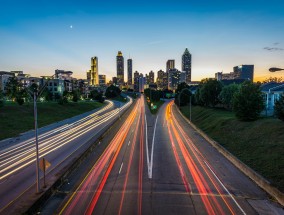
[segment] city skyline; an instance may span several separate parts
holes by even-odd
[[[3,12],[0,16],[1,50],[0,59],[1,71],[21,70],[35,76],[52,74],[55,69],[72,70],[76,78],[86,78],[86,73],[89,69],[89,59],[93,56],[100,58],[99,74],[106,74],[109,81],[116,73],[116,66],[115,55],[120,49],[126,58],[132,58],[135,62],[133,70],[145,74],[152,70],[156,73],[160,69],[164,70],[167,59],[175,59],[176,68],[181,70],[181,57],[186,47],[193,56],[192,64],[192,81],[208,77],[213,77],[216,72],[232,73],[232,66],[246,64],[255,64],[255,81],[271,76],[281,76],[281,72],[272,74],[268,70],[271,66],[283,67],[284,47],[284,31],[282,27],[284,20],[282,13],[284,4],[278,0],[273,0],[268,4],[264,1],[235,1],[227,2],[222,0],[212,3],[206,1],[199,3],[192,1],[180,1],[174,3],[170,1],[147,1],[132,3],[128,1],[112,2],[83,1],[79,4],[72,0],[68,5],[65,1],[57,2],[53,1],[45,2],[6,2],[3,6]],[[14,7],[15,3],[19,7]]]

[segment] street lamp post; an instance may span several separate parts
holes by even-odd
[[[44,90],[45,88],[48,84],[51,78],[54,78],[55,75],[54,75],[50,77],[40,90],[34,87],[33,92],[34,111],[34,120],[35,134],[36,152],[36,192],[39,193],[40,191],[40,184],[39,167],[39,149],[38,136],[38,132],[37,107],[37,100],[40,96]],[[30,93],[29,95],[31,96]]]
[[[36,104],[37,98],[37,94],[36,96],[37,92],[35,90],[34,93],[34,118],[35,134],[36,151],[36,176],[37,186],[36,184],[37,188],[37,193],[40,192],[40,185],[39,181],[40,183],[39,172],[39,154],[38,137],[38,133],[37,116],[37,102]]]
[[[270,72],[274,72],[284,70],[284,69],[275,67],[273,67],[269,69]]]

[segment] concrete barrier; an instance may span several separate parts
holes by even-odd
[[[224,156],[234,165],[247,176],[252,180],[260,187],[275,199],[283,206],[284,206],[284,194],[278,190],[278,189],[271,185],[269,181],[264,178],[233,155],[227,150],[217,142],[212,139],[206,134],[187,119],[175,105],[176,109],[185,120],[186,121],[205,139],[215,148]]]

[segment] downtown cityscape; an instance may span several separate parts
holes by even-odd
[[[1,50],[0,57],[0,214],[127,214],[160,214],[165,215],[198,214],[223,215],[232,214],[255,215],[284,215],[284,42],[283,15],[284,3],[278,0],[264,1],[202,1],[180,0],[130,1],[126,0],[101,2],[96,0],[68,1],[15,1],[3,2],[0,17]]]

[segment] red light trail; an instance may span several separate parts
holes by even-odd
[[[188,179],[187,179],[180,159],[178,155],[178,151],[175,145],[175,141],[178,146],[183,159],[198,191],[201,199],[206,210],[208,214],[226,214],[221,204],[225,204],[228,211],[232,214],[238,214],[234,211],[234,207],[230,203],[230,198],[227,197],[230,196],[236,204],[236,205],[243,214],[245,214],[242,209],[235,200],[228,192],[228,191],[217,177],[215,174],[212,174],[212,168],[206,163],[206,160],[199,150],[195,146],[178,121],[174,115],[172,109],[173,102],[168,104],[166,115],[166,119],[168,122],[168,131],[170,138],[173,151],[176,159],[177,165],[179,167],[181,176],[186,188],[187,193],[188,189],[186,186]],[[210,187],[208,183],[212,183],[213,187],[214,187],[219,195],[215,195],[213,191]],[[221,198],[223,201],[218,201],[217,197]],[[209,180],[204,179],[207,177]],[[205,174],[201,173],[204,172]]]

